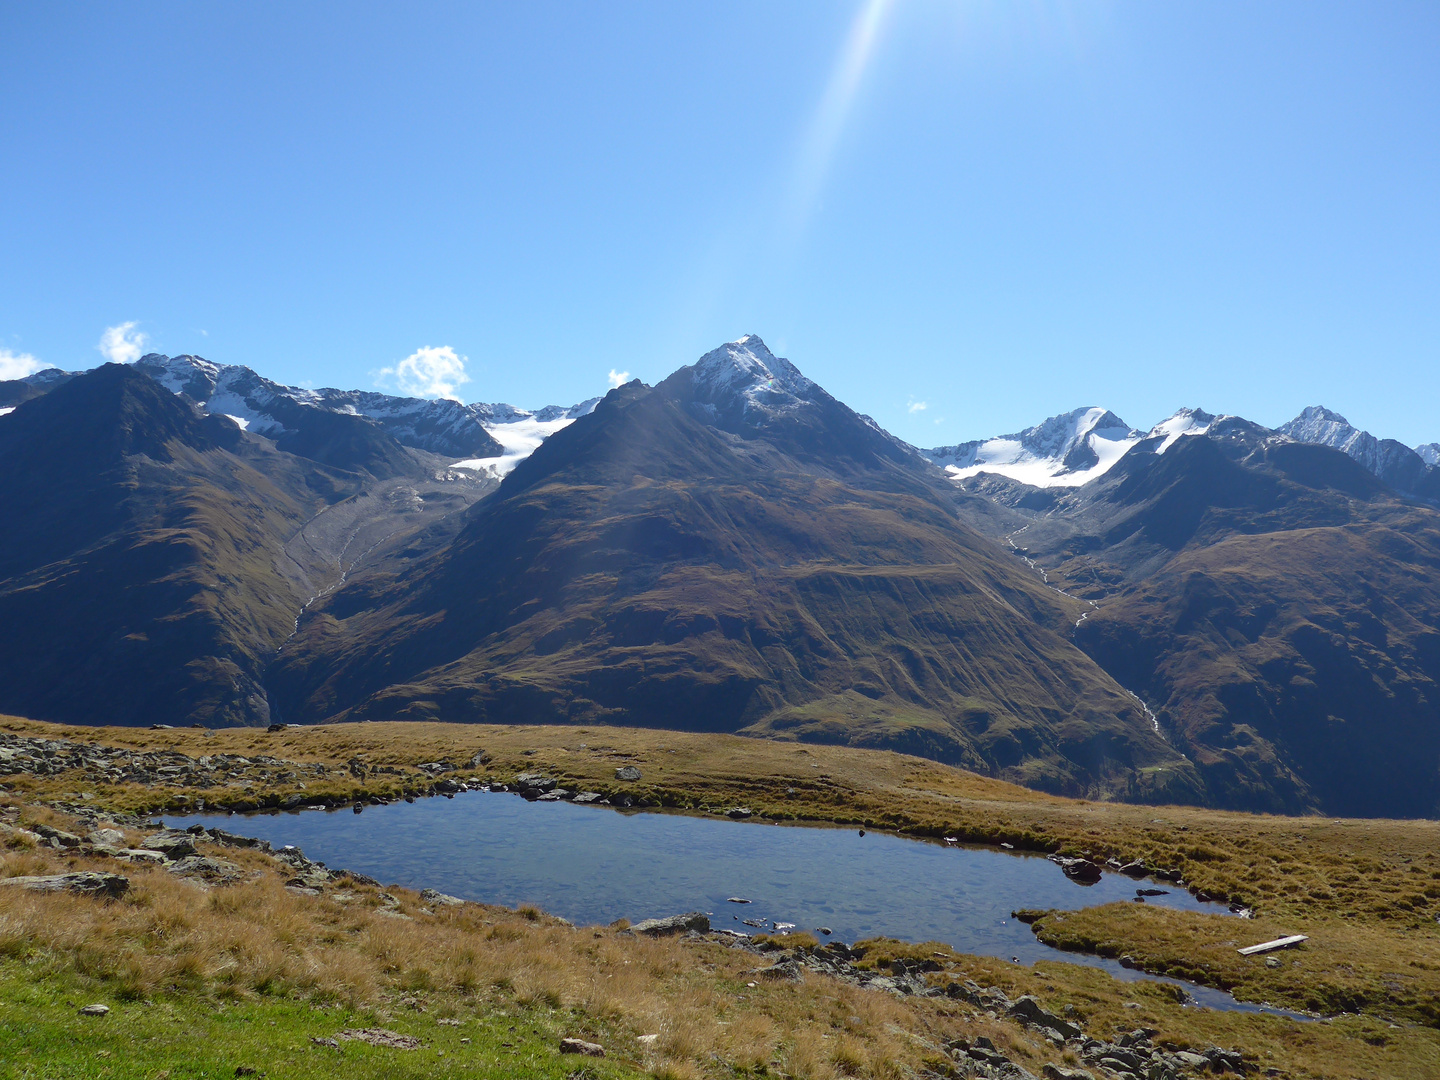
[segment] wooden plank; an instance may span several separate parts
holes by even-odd
[[[1285,948],[1298,944],[1307,940],[1307,935],[1292,935],[1237,950],[1242,955],[1254,955]]]

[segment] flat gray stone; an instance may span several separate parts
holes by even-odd
[[[67,874],[43,876],[25,876],[0,878],[0,886],[11,886],[39,892],[69,892],[98,897],[118,898],[130,888],[129,879],[121,875],[101,872],[77,872]]]

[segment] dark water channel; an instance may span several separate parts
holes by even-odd
[[[810,932],[822,926],[847,943],[874,936],[947,943],[959,951],[1031,963],[1044,958],[1101,967],[1123,980],[1145,977],[1110,960],[1061,952],[1042,944],[1009,913],[1018,908],[1076,909],[1135,898],[1137,887],[1170,889],[1146,902],[1184,910],[1227,914],[1225,906],[1197,901],[1184,888],[1107,873],[1094,885],[1082,886],[1067,879],[1057,865],[1040,856],[920,841],[850,828],[777,826],[653,812],[637,813],[557,802],[528,802],[511,794],[475,792],[367,808],[364,813],[307,811],[246,816],[206,815],[165,818],[167,824],[181,828],[198,823],[301,848],[310,858],[416,889],[430,887],[471,900],[510,906],[529,903],[583,926],[705,910],[716,928],[761,934],[784,922]],[[1256,1011],[1219,991],[1182,983],[1200,1005]]]

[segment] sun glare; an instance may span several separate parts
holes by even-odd
[[[792,180],[790,225],[797,233],[802,229],[818,198],[839,141],[893,0],[866,0],[856,17],[837,60],[814,118],[802,143]]]

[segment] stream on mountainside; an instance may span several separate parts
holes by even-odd
[[[1074,883],[1044,856],[919,840],[843,827],[775,825],[547,802],[531,802],[507,793],[471,792],[365,808],[364,814],[306,811],[266,814],[165,816],[166,824],[180,829],[197,823],[301,848],[311,859],[417,889],[429,887],[474,901],[511,906],[530,904],[584,926],[704,910],[716,929],[753,933],[824,928],[846,943],[877,936],[947,943],[958,951],[1030,963],[1043,959],[1102,967],[1121,980],[1157,977],[1124,968],[1115,960],[1064,952],[1043,945],[1010,911],[1021,908],[1075,909],[1136,898],[1138,888],[1169,890],[1145,902],[1183,910],[1229,914],[1224,904],[1199,902],[1182,887],[1106,873],[1093,886]],[[1186,989],[1201,1006],[1262,1012],[1217,990],[1163,978]]]

